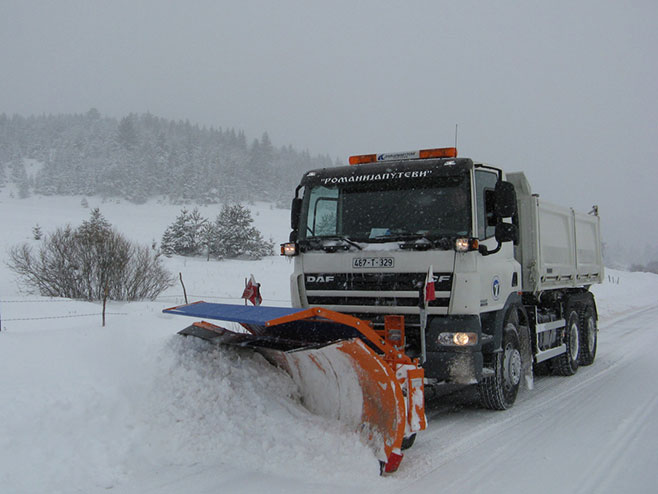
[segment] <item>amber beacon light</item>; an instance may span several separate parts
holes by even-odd
[[[413,151],[400,152],[377,154],[358,155],[350,156],[349,161],[349,165],[354,165],[386,161],[409,160],[418,159],[441,158],[457,158],[457,151],[456,147],[450,147],[448,148],[437,148]]]

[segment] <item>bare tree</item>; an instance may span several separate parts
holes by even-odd
[[[69,226],[57,230],[44,238],[42,245],[35,254],[27,243],[10,249],[8,265],[22,280],[27,286],[34,288],[45,296],[55,296],[89,300],[103,300],[105,296],[111,300],[128,300],[153,299],[173,283],[173,279],[163,266],[159,254],[151,251],[149,247],[136,245],[114,230],[96,208],[91,214],[90,219],[74,230]]]

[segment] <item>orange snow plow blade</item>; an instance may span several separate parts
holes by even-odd
[[[179,333],[185,335],[196,336],[215,343],[253,349],[287,372],[298,386],[303,405],[312,413],[338,421],[359,432],[362,438],[373,450],[380,461],[384,472],[394,472],[402,459],[403,439],[425,428],[423,385],[423,370],[396,347],[372,329],[367,322],[342,314],[319,308],[303,310],[290,308],[288,313],[272,313],[275,308],[267,308],[199,303],[168,309],[163,312],[199,316],[239,322],[251,333],[238,333],[207,322],[196,322]]]
[[[289,373],[299,388],[304,406],[315,414],[339,421],[360,432],[364,440],[372,447],[380,461],[386,462],[393,451],[400,450],[404,436],[406,412],[404,397],[393,370],[359,339],[355,338],[328,345],[321,348],[274,354],[270,351],[265,351],[266,356]]]

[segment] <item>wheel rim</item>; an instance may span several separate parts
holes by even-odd
[[[505,349],[505,361],[504,372],[505,384],[507,388],[513,388],[519,384],[521,376],[522,360],[519,350],[511,344],[508,344]]]
[[[588,346],[589,354],[593,353],[596,343],[596,326],[593,317],[589,317],[587,321]]]
[[[573,361],[577,360],[579,352],[578,325],[574,322],[570,327],[570,355]]]

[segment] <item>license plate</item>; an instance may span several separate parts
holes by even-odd
[[[353,268],[394,268],[394,258],[390,257],[360,257],[358,258],[353,258]]]

